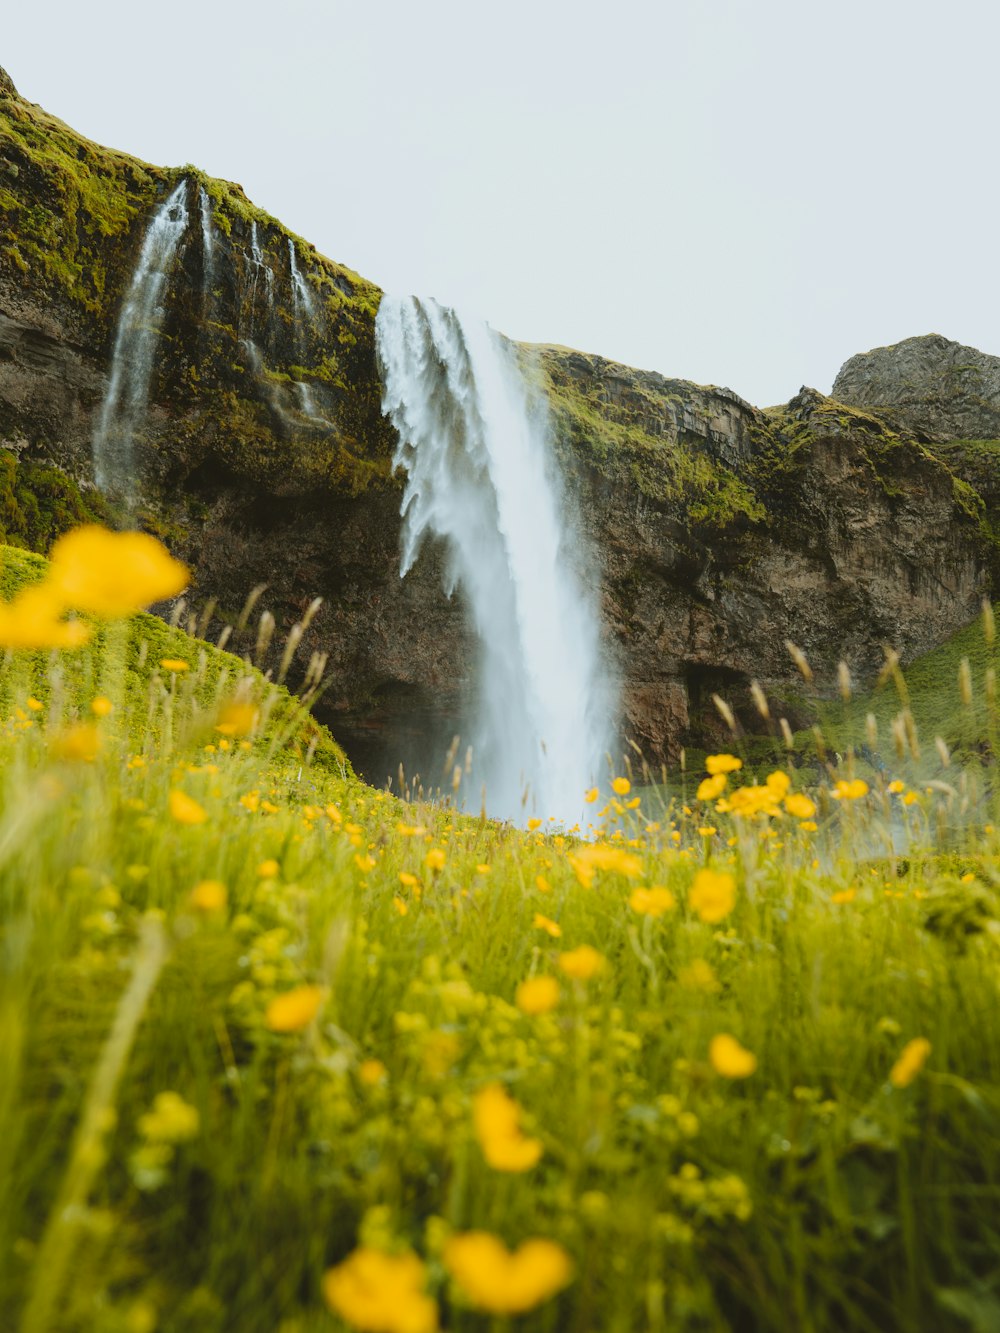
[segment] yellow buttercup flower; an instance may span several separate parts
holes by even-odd
[[[520,1128],[520,1107],[498,1083],[491,1083],[477,1092],[473,1100],[473,1119],[476,1136],[488,1164],[496,1170],[508,1172],[523,1172],[535,1166],[543,1153],[543,1146],[540,1140],[524,1136]]]
[[[206,913],[218,913],[225,909],[228,897],[226,885],[220,881],[212,880],[205,880],[198,883],[191,892],[189,901],[192,907],[199,911]]]
[[[717,872],[707,868],[698,871],[688,895],[689,907],[706,923],[715,924],[721,921],[733,911],[736,903],[736,884],[733,875],[723,872]]]
[[[676,904],[675,896],[663,886],[656,885],[649,888],[637,887],[633,890],[629,898],[629,906],[638,913],[648,915],[654,918],[659,918],[674,908]]]
[[[319,1011],[324,998],[323,988],[313,985],[302,985],[274,998],[267,1007],[264,1024],[271,1030],[278,1033],[290,1033],[299,1031],[307,1027],[314,1019]]]
[[[90,639],[90,627],[79,621],[61,619],[68,606],[47,580],[22,590],[10,603],[0,603],[0,647],[16,649],[69,649],[79,647]]]
[[[228,737],[250,735],[255,729],[259,719],[259,710],[249,703],[230,703],[221,710],[215,730],[222,735]]]
[[[597,801],[599,794],[599,790],[597,787],[593,787],[585,793],[584,798],[585,803],[592,804]]]
[[[628,878],[636,878],[642,874],[642,863],[638,857],[620,847],[611,847],[604,844],[592,844],[582,848],[576,853],[568,858],[582,887],[588,888],[592,886],[596,872],[600,871],[622,875]]]
[[[280,868],[279,863],[276,859],[270,858],[258,864],[256,874],[261,878],[276,878],[280,873]]]
[[[175,674],[179,674],[190,670],[190,665],[186,660],[177,658],[164,658],[159,661],[162,668]]]
[[[179,823],[187,825],[197,825],[203,823],[208,819],[208,815],[204,808],[195,800],[179,789],[173,789],[169,795],[169,810],[172,818]]]
[[[54,736],[50,744],[51,753],[57,758],[69,761],[93,762],[101,750],[101,736],[96,726],[90,723],[77,723]]]
[[[555,978],[548,976],[540,976],[525,979],[518,985],[515,995],[515,1003],[523,1013],[533,1016],[546,1013],[555,1008],[559,1000],[559,985]]]
[[[540,913],[535,913],[533,920],[533,924],[535,927],[543,930],[553,938],[557,938],[561,937],[562,933],[561,927],[554,921]]]
[[[716,776],[735,772],[742,768],[742,760],[730,754],[709,755],[706,759],[706,770],[712,776]]]
[[[138,1126],[140,1134],[148,1140],[161,1143],[177,1143],[193,1139],[199,1133],[200,1119],[197,1109],[188,1103],[176,1092],[166,1091],[155,1095],[152,1110],[139,1117]]]
[[[365,1087],[376,1087],[387,1078],[387,1071],[385,1065],[379,1060],[375,1058],[370,1058],[361,1062],[358,1068],[358,1078]]]
[[[173,558],[156,538],[140,532],[112,532],[95,525],[86,525],[61,536],[52,547],[47,581],[66,606],[104,618],[119,618],[138,612],[154,603],[178,595],[189,583],[189,572],[185,566]]]
[[[587,981],[605,969],[606,960],[600,952],[588,945],[582,945],[573,950],[559,955],[558,964],[561,971],[571,979]]]
[[[367,1247],[356,1249],[343,1263],[328,1270],[322,1280],[323,1295],[330,1309],[353,1327],[368,1333],[435,1333],[438,1327],[438,1313],[435,1301],[425,1293],[426,1269],[421,1260],[410,1252],[392,1255]]]
[[[785,811],[793,817],[802,820],[810,820],[816,811],[816,805],[810,798],[801,793],[793,793],[786,796],[784,800]]]
[[[757,1057],[746,1049],[730,1034],[718,1034],[712,1038],[709,1048],[709,1060],[716,1073],[730,1079],[740,1079],[748,1077],[754,1073],[757,1067]]]
[[[903,1088],[910,1085],[922,1069],[932,1049],[931,1044],[927,1039],[920,1037],[908,1042],[890,1071],[889,1080],[895,1088]]]
[[[439,871],[444,868],[446,861],[446,854],[441,848],[431,848],[426,854],[424,861],[426,867],[432,871]]]
[[[869,790],[868,784],[863,779],[855,779],[850,781],[842,780],[837,780],[832,794],[835,800],[855,800],[860,799],[867,795]]]
[[[443,1249],[443,1262],[461,1292],[474,1307],[498,1315],[519,1315],[531,1310],[553,1296],[571,1281],[573,1273],[572,1263],[566,1251],[555,1242],[541,1238],[526,1240],[512,1253],[497,1237],[485,1232],[469,1232],[451,1236]]]
[[[725,773],[720,773],[703,780],[698,787],[696,795],[698,800],[707,802],[715,800],[721,796],[727,785],[729,779]]]
[[[621,796],[627,795],[631,789],[631,783],[626,777],[617,777],[612,780],[611,786],[615,794]]]

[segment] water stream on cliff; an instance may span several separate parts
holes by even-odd
[[[461,584],[481,644],[471,797],[484,782],[488,813],[521,822],[529,813],[573,824],[583,815],[583,791],[603,773],[609,693],[601,663],[597,614],[572,567],[573,542],[548,447],[544,413],[529,398],[513,346],[480,321],[465,319],[434,301],[384,297],[376,321],[377,348],[384,386],[383,409],[400,433],[394,463],[406,471],[401,577],[412,568],[426,533],[445,539],[448,595]]]
[[[297,324],[301,305],[309,319],[313,318],[315,311],[312,293],[298,267],[294,242],[288,237],[288,243],[290,266],[293,288],[293,312]]]
[[[116,492],[131,505],[135,491],[133,436],[145,413],[158,339],[164,313],[162,302],[175,253],[188,224],[187,181],[183,179],[151,219],[118,323],[107,390],[92,441],[95,480],[100,490]]]
[[[199,206],[203,246],[203,299],[206,310],[209,303],[214,275],[215,250],[210,201],[206,189],[199,187]]]

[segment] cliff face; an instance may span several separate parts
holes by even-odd
[[[192,168],[165,172],[89,143],[18,95],[0,78],[0,460],[64,477],[79,513],[102,507],[92,488],[91,438],[107,383],[116,325],[151,214],[183,178],[189,218],[168,278],[149,404],[136,444],[141,521],[160,533],[195,567],[198,598],[217,597],[222,618],[234,618],[252,586],[267,582],[266,602],[287,629],[315,595],[326,599],[301,648],[330,654],[323,715],[370,775],[381,780],[395,758],[425,762],[428,739],[461,730],[476,649],[460,602],[441,593],[441,552],[430,545],[404,581],[398,575],[401,482],[390,474],[394,437],[382,415],[373,337],[379,290],[323,256],[249,203],[238,186],[206,178]],[[780,694],[794,683],[783,639],[801,643],[820,670],[845,655],[859,674],[876,669],[888,640],[907,657],[928,648],[973,616],[986,584],[992,541],[979,496],[904,428],[804,390],[785,410],[760,412],[727,390],[697,386],[566,350],[523,348],[524,371],[548,399],[553,440],[600,591],[607,648],[623,686],[624,730],[656,761],[686,742],[712,740],[717,721],[709,697],[719,689],[743,705],[751,676]]]

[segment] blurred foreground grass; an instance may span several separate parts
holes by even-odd
[[[741,803],[735,763],[714,796],[682,803],[634,795],[620,776],[588,842],[544,824],[526,833],[431,806],[408,806],[360,784],[299,705],[242,664],[148,617],[134,617],[73,652],[7,654],[0,683],[0,1328],[118,1333],[302,1333],[324,1329],[581,1330],[994,1330],[1000,1327],[1000,857],[993,760],[918,781],[912,753],[855,774],[789,772]],[[37,567],[5,552],[5,580]]]

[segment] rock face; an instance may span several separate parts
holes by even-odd
[[[141,518],[195,568],[197,600],[218,599],[217,627],[236,618],[250,589],[266,582],[265,602],[286,631],[317,595],[325,604],[302,640],[301,661],[313,650],[329,655],[321,714],[366,775],[380,781],[402,761],[425,766],[463,726],[476,650],[460,598],[442,593],[442,551],[429,544],[405,581],[398,577],[401,481],[390,474],[394,437],[382,414],[373,339],[379,289],[314,250],[248,202],[239,187],[186,171],[164,171],[90,144],[0,83],[0,454],[72,480],[82,506],[93,503],[91,437],[106,385],[116,323],[152,211],[184,178],[190,221],[169,276],[149,408],[137,445]],[[886,641],[911,658],[972,618],[988,582],[993,544],[979,496],[909,431],[806,389],[784,409],[761,412],[728,390],[696,386],[561,348],[522,348],[524,372],[548,401],[552,436],[591,580],[598,582],[607,654],[622,685],[622,730],[655,763],[687,744],[720,740],[712,693],[724,693],[752,727],[748,682],[757,677],[794,721],[796,678],[782,641],[800,643],[820,673],[845,657],[860,677],[878,668]],[[307,287],[307,300],[294,281],[292,254]]]
[[[1000,359],[933,334],[910,338],[892,346],[874,349],[851,357],[840,370],[833,387],[833,397],[841,402],[891,414],[892,419],[907,429],[937,441],[960,439],[1000,439]]]

